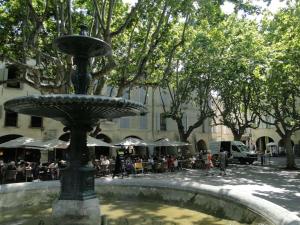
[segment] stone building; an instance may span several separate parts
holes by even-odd
[[[147,104],[148,112],[145,116],[126,117],[118,119],[106,120],[101,120],[101,133],[96,137],[110,143],[116,143],[127,137],[135,137],[147,141],[154,141],[163,138],[168,138],[171,140],[179,140],[176,123],[170,119],[163,118],[163,110],[159,90],[149,88],[147,92],[144,88],[135,88],[125,92],[123,97],[135,101]],[[0,144],[9,140],[22,136],[45,140],[57,138],[64,139],[67,135],[63,132],[63,124],[51,119],[25,115],[5,111],[3,107],[3,103],[8,100],[16,97],[36,94],[40,94],[39,91],[34,89],[28,85],[18,82],[12,81],[0,86]],[[212,120],[206,120],[202,126],[193,131],[189,138],[190,145],[190,151],[194,153],[200,150],[208,148],[208,143],[213,140],[234,140],[230,129],[224,126],[213,126]],[[280,138],[271,126],[262,123],[261,128],[254,130],[248,130],[243,137],[243,141],[248,144],[255,143],[257,147],[264,148],[267,143],[272,142],[280,143]],[[49,152],[43,151],[33,154],[31,150],[19,150],[17,155],[11,151],[0,149],[0,159],[4,153],[11,155],[10,157],[30,159],[36,157],[40,157],[45,160],[54,156],[49,156]],[[3,63],[0,66],[0,80],[13,80],[17,75],[15,66],[6,67]],[[186,112],[184,116],[184,124],[186,128],[196,120],[197,112],[191,107],[187,106]],[[102,94],[106,96],[114,96],[114,90],[110,87],[105,87]],[[96,147],[96,151],[104,151],[104,154],[110,155],[113,154],[111,149],[103,149]],[[298,146],[300,138],[299,133],[293,137],[293,143]],[[167,96],[163,96],[165,104],[169,104]]]

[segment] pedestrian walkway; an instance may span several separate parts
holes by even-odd
[[[288,210],[294,214],[300,217],[300,170],[296,171],[289,171],[281,169],[285,166],[285,158],[275,158],[271,158],[271,163],[262,166],[258,163],[251,165],[246,165],[230,164],[227,169],[227,176],[220,176],[218,168],[212,169],[207,177],[205,171],[189,169],[173,173],[169,173],[147,174],[143,176],[143,179],[153,179],[164,180],[169,179],[173,181],[180,181],[211,185],[221,187],[225,189],[240,191],[243,191],[248,194],[262,198],[278,205]],[[297,165],[300,169],[300,159],[297,159]],[[139,179],[138,178],[131,178],[133,179]]]

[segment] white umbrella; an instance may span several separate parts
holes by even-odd
[[[118,146],[148,146],[152,144],[147,142],[146,142],[140,139],[131,137],[127,137],[129,138],[126,138],[120,142],[113,145]]]
[[[99,139],[94,138],[90,136],[87,136],[87,146],[90,147],[94,146],[109,147],[116,147],[112,145]],[[67,142],[55,139],[54,139],[47,142],[41,143],[42,146],[45,145],[53,146],[53,148],[64,148],[62,149],[68,148],[69,144],[70,146],[70,141]]]
[[[25,148],[23,147],[30,145],[28,144],[35,142],[33,141],[37,141],[35,139],[27,137],[20,137],[3,143],[1,145],[0,143],[0,148]]]
[[[169,139],[165,138],[163,139],[161,139],[153,142],[153,145],[160,147],[169,147],[167,146],[174,147],[187,146],[192,145],[186,142],[174,141],[170,141]]]
[[[116,147],[114,146],[113,145],[103,141],[99,139],[94,138],[90,136],[88,136],[87,139],[87,146],[94,146],[109,147]]]
[[[51,139],[53,140],[43,141],[39,140],[32,142],[28,144],[28,147],[37,147],[49,149],[58,148],[64,149],[68,148],[69,143],[61,140],[55,139]]]
[[[46,141],[38,140],[32,138],[24,137],[19,137],[21,138],[14,139],[4,143],[0,144],[1,149],[2,148],[38,148],[45,149],[60,148],[65,149],[69,147],[70,142],[66,142],[61,140],[55,139],[50,140]],[[112,147],[116,147],[114,146],[99,139],[98,139],[88,136],[87,139],[87,146],[93,146]]]

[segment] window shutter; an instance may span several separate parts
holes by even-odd
[[[140,116],[140,129],[148,129],[148,123],[147,114],[143,116]]]
[[[156,130],[159,131],[160,129],[160,114],[158,111],[156,114]]]
[[[139,87],[139,101],[140,103],[144,103],[146,95],[146,93],[145,89],[141,87],[140,89]]]
[[[120,128],[130,128],[130,118],[128,117],[124,117],[120,118]]]
[[[172,130],[171,127],[171,119],[170,118],[166,118],[166,131]]]
[[[204,120],[202,124],[202,133],[205,133],[206,131],[206,120]]]
[[[0,81],[6,81],[8,77],[8,69],[6,68],[0,68]]]

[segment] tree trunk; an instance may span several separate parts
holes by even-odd
[[[186,133],[182,122],[182,118],[180,118],[175,120],[177,125],[180,141],[185,142],[187,142],[188,137]],[[180,147],[182,151],[182,154],[185,155],[189,155],[191,154],[190,150],[188,146],[183,146],[181,147]]]
[[[290,135],[288,136],[282,137],[284,145],[284,149],[286,150],[286,155],[287,159],[286,168],[289,169],[295,169],[296,167],[295,161],[295,157],[294,152],[292,148],[291,136]]]
[[[188,137],[186,135],[183,124],[182,123],[182,118],[179,118],[175,120],[177,125],[179,135],[180,139],[180,141],[185,142],[186,142]]]
[[[241,141],[241,140],[243,133],[237,131],[233,131],[232,129],[232,133],[234,137],[234,141]]]
[[[123,86],[119,86],[116,96],[117,97],[122,97],[124,93],[124,90],[127,88]]]

